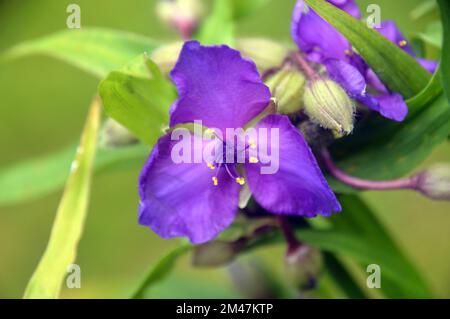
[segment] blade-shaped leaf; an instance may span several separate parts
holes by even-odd
[[[142,56],[139,57],[124,68],[118,71],[111,72],[106,79],[101,82],[99,87],[99,91],[106,113],[125,127],[138,138],[151,146],[161,134],[164,126],[168,124],[168,110],[171,103],[175,100],[176,96],[173,85],[167,80],[163,76],[156,65],[150,60]]]
[[[55,34],[26,42],[17,45],[6,52],[4,58],[16,58],[36,54],[42,54],[47,55],[61,59],[99,78],[103,78],[111,71],[119,68],[126,64],[129,60],[145,52],[151,52],[156,46],[155,42],[143,36],[131,33],[100,28],[84,28],[61,31]]]
[[[397,271],[397,275],[384,278],[384,267],[373,257],[372,261],[366,261],[369,263],[379,264],[382,268],[382,291],[387,297],[396,298],[407,298],[432,297],[432,294],[424,280],[416,268],[402,251],[395,243],[392,237],[383,226],[370,208],[357,196],[346,195],[339,198],[341,204],[343,208],[342,214],[336,215],[331,218],[333,228],[350,236],[356,235],[359,239],[369,243],[373,252],[380,251],[387,255],[390,255],[397,269],[390,269]],[[364,264],[364,272],[367,265],[368,264]]]
[[[66,183],[66,187],[58,208],[47,247],[25,291],[24,298],[57,298],[68,267],[75,260],[77,247],[79,241],[81,236],[87,211],[90,189],[92,171],[100,120],[101,111],[101,107],[98,99],[95,99],[91,107],[76,156],[72,165],[71,172]]]
[[[442,63],[442,70],[443,78],[444,90],[447,96],[447,98],[450,102],[450,1],[446,0],[439,0],[438,2],[440,7],[443,29],[443,34],[442,57],[441,59]]]
[[[347,38],[376,73],[380,78],[392,91],[401,93],[405,98],[409,98],[417,94],[426,86],[430,79],[428,72],[419,65],[412,57],[385,38],[381,34],[365,25],[364,22],[357,20],[345,12],[337,8],[328,2],[321,0],[305,0],[305,2],[323,18],[336,28],[341,34]]]
[[[169,252],[169,253],[162,258],[152,267],[142,283],[136,291],[131,298],[135,299],[139,299],[144,297],[146,292],[154,285],[164,279],[168,276],[175,266],[177,260],[185,254],[190,251],[193,246],[187,244],[183,244]]]
[[[76,152],[76,146],[70,146],[57,152],[34,158],[13,165],[9,167],[3,168],[0,172],[0,206],[11,205],[35,199],[47,195],[63,186],[66,179],[69,174],[70,164]],[[118,148],[99,148],[94,162],[94,173],[98,174],[116,169],[135,167],[140,167],[143,163],[149,152],[148,145],[139,144],[137,145]]]
[[[442,25],[440,21],[435,21],[427,26],[424,31],[419,33],[418,37],[427,43],[432,45],[438,48],[441,48],[442,46],[443,33],[443,29]]]

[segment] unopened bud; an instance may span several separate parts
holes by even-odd
[[[157,14],[160,18],[162,20],[168,24],[175,27],[181,31],[184,35],[188,36],[193,30],[197,25],[203,13],[203,8],[201,0],[159,0],[157,4],[156,9]]]
[[[316,285],[317,279],[322,269],[323,262],[321,252],[310,246],[303,244],[296,249],[288,252],[285,258],[285,262],[286,272],[289,279],[295,286],[301,290],[313,289]]]
[[[336,82],[328,79],[320,79],[312,80],[306,87],[303,99],[305,111],[310,118],[322,127],[332,130],[339,137],[350,133],[353,129],[353,125],[355,106],[346,93]]]
[[[430,198],[437,200],[450,200],[450,164],[437,164],[432,166],[424,171],[419,173],[417,176],[417,188],[421,193]]]
[[[306,81],[305,76],[296,69],[290,65],[286,65],[266,81],[266,85],[270,88],[272,95],[277,100],[278,112],[282,114],[290,114],[299,111],[302,106],[301,99],[304,93],[304,88]]]
[[[137,138],[133,135],[123,126],[112,118],[108,118],[103,125],[103,127],[100,136],[100,145],[107,147],[120,147],[129,145],[134,144],[138,142]]]
[[[260,72],[263,72],[270,69],[278,67],[281,65],[288,54],[288,48],[274,41],[266,39],[260,38],[242,38],[236,40],[236,49],[241,52],[243,56],[250,59],[255,62]]]
[[[156,63],[160,69],[163,74],[168,74],[174,67],[177,61],[182,48],[183,44],[182,42],[174,42],[160,47],[153,51],[150,57],[152,61]]]
[[[220,241],[216,240],[197,246],[194,251],[192,259],[193,266],[210,267],[222,266],[232,262],[239,251],[241,247],[238,242],[230,242]]]

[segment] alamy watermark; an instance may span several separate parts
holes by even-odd
[[[246,163],[255,164],[260,164],[260,174],[275,174],[279,169],[279,149],[280,137],[278,128],[250,128],[246,129],[240,128],[226,128],[225,133],[218,129],[204,129],[201,121],[196,121],[193,130],[182,128],[178,128],[172,131],[170,139],[176,143],[172,146],[171,155],[171,159],[175,164],[188,163],[204,163],[212,168],[228,164],[242,164]]]

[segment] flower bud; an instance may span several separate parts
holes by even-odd
[[[181,51],[184,42],[174,42],[160,47],[153,51],[150,56],[151,60],[157,64],[163,74],[168,74],[174,67]]]
[[[437,164],[421,172],[417,176],[417,188],[421,193],[430,198],[437,200],[450,200],[450,164]]]
[[[108,118],[103,125],[103,127],[100,136],[100,145],[107,147],[120,147],[129,145],[134,144],[138,142],[137,138],[133,135],[123,126],[112,118]]]
[[[285,262],[286,272],[289,279],[298,289],[303,290],[313,289],[314,288],[319,274],[323,265],[322,255],[318,250],[310,246],[303,244],[294,250],[288,252],[285,258]]]
[[[176,27],[178,29],[187,36],[192,32],[195,27],[198,23],[203,13],[203,8],[201,0],[159,0],[156,7],[156,11],[161,20],[172,26]]]
[[[290,65],[286,65],[266,81],[266,85],[270,88],[272,95],[277,100],[278,112],[282,114],[290,114],[299,111],[302,106],[301,103],[301,98],[304,93],[304,88],[306,80],[304,75]]]
[[[222,266],[227,264],[231,262],[235,257],[239,251],[240,245],[236,242],[228,242],[215,240],[198,246],[194,250],[192,262],[194,266],[209,267]]]
[[[353,125],[355,106],[346,93],[337,83],[329,79],[320,79],[313,80],[307,85],[303,99],[305,111],[310,118],[322,127],[332,130],[336,135],[340,137],[343,135],[351,133],[353,129]]]
[[[260,72],[263,72],[269,69],[277,67],[281,65],[288,54],[288,48],[274,41],[266,39],[260,38],[242,38],[236,40],[236,49],[241,52],[243,56],[250,59],[255,62]]]

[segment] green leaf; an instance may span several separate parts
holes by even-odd
[[[71,146],[53,153],[23,161],[17,164],[4,168],[0,172],[0,206],[11,205],[39,198],[57,190],[62,187],[69,174],[70,166],[72,160],[76,152],[76,146]],[[98,174],[108,172],[115,169],[133,168],[142,166],[143,163],[149,152],[148,145],[139,144],[120,148],[99,148],[97,152],[94,164],[94,173]],[[33,181],[39,180],[39,184]]]
[[[24,298],[57,298],[68,267],[75,260],[77,248],[83,229],[84,221],[86,216],[91,183],[91,178],[96,147],[97,137],[100,123],[101,107],[98,99],[95,99],[92,105],[74,161],[72,164],[71,172],[66,183],[66,187],[58,208],[47,247],[25,291]]]
[[[269,0],[231,0],[233,8],[233,17],[235,20],[239,20],[248,16],[252,15],[269,2]]]
[[[411,11],[410,15],[413,20],[416,20],[434,11],[437,7],[435,0],[423,0],[418,6]]]
[[[195,37],[198,40],[204,45],[225,44],[233,46],[234,42],[234,33],[233,10],[233,2],[228,0],[215,0],[213,6],[213,10],[210,16],[207,17]]]
[[[171,82],[164,78],[156,65],[149,59],[141,55],[125,67],[118,71],[114,71],[109,74],[105,80],[101,81],[99,88],[99,92],[102,99],[105,110],[107,114],[125,127],[138,138],[149,145],[153,145],[162,132],[163,127],[168,124],[168,110],[171,103],[175,100],[176,96],[174,88]]]
[[[395,243],[393,239],[380,222],[372,211],[359,197],[355,196],[346,195],[338,197],[343,209],[342,214],[336,215],[330,219],[334,230],[341,232],[350,236],[357,236],[359,240],[370,244],[370,253],[378,254],[380,251],[390,259],[394,268],[389,268],[390,275],[384,278],[385,270],[383,265],[379,262],[387,263],[381,256],[380,262],[372,256],[370,260],[358,260],[366,263],[363,268],[365,270],[367,263],[373,263],[381,265],[382,277],[382,291],[387,297],[394,298],[421,298],[432,297],[432,293],[422,277],[415,267],[399,247]]]
[[[409,98],[417,94],[426,86],[430,79],[429,73],[418,64],[413,57],[412,57],[385,38],[378,32],[366,26],[363,21],[359,21],[326,1],[320,0],[305,0],[305,2],[323,18],[336,28],[340,33],[348,39],[360,54],[391,91],[401,93],[405,98]]]
[[[4,58],[9,59],[22,57],[35,54],[42,54],[58,58],[83,70],[99,78],[105,77],[110,71],[120,68],[131,59],[145,52],[150,52],[157,46],[154,42],[146,37],[130,33],[100,28],[84,28],[61,31],[55,34],[22,43],[17,45],[5,52]]]
[[[333,156],[338,166],[349,174],[371,180],[383,180],[397,178],[409,173],[419,164],[429,156],[434,148],[445,141],[450,132],[450,109],[447,99],[441,94],[431,102],[414,112],[400,124],[395,124],[375,118],[371,118],[359,124],[352,135],[333,144],[332,148]],[[348,192],[353,190],[331,179],[333,190],[341,192]]]
[[[184,244],[176,248],[171,251],[156,263],[150,270],[142,283],[136,291],[131,298],[134,299],[140,299],[144,297],[146,292],[154,285],[163,280],[169,275],[175,266],[177,260],[191,250],[193,246],[186,244]]]
[[[442,70],[443,78],[444,90],[446,94],[448,101],[450,101],[450,2],[447,0],[438,0],[441,12],[442,23],[443,27],[443,37],[442,56],[441,60],[442,62]]]
[[[442,48],[443,30],[442,25],[440,21],[436,21],[431,23],[426,27],[424,31],[419,33],[418,37],[427,43],[432,45],[438,48]]]

